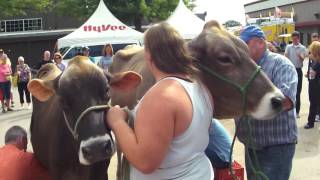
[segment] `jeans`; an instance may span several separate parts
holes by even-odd
[[[213,168],[216,169],[221,169],[228,168],[229,166],[229,162],[226,162],[221,159],[217,154],[217,153],[211,150],[207,149],[206,148],[205,153],[209,159],[211,163]]]
[[[9,100],[10,98],[11,86],[11,82],[9,81],[5,82],[0,82],[0,88],[2,89],[3,97],[5,100]]]
[[[287,180],[289,179],[292,167],[292,162],[295,151],[296,144],[284,144],[282,145],[278,145],[266,147],[260,150],[256,150],[257,160],[259,164],[257,166],[253,157],[253,150],[249,148],[249,152],[245,154],[245,162],[246,166],[247,178],[249,180],[263,180],[260,176],[256,178],[253,172],[251,164],[249,163],[248,154],[250,155],[251,160],[253,164],[256,164],[253,166],[257,171],[257,167],[261,167],[258,170],[262,171],[269,179],[270,180]]]
[[[302,79],[303,75],[302,70],[301,68],[296,68],[296,69],[298,76],[297,92],[296,93],[296,113],[299,114],[300,110],[300,96],[302,88]]]
[[[29,90],[28,92],[27,86],[28,82],[18,82],[18,90],[20,98],[20,103],[23,104],[24,102],[24,95],[25,93],[27,103],[30,103],[31,102],[30,95]]]

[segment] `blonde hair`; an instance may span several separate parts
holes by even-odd
[[[311,57],[313,60],[318,62],[319,64],[320,62],[320,42],[318,41],[314,41],[309,47],[309,49]]]

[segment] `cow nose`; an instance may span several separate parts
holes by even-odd
[[[103,153],[108,152],[111,150],[111,142],[109,141],[107,141],[103,143],[102,147],[102,151]]]
[[[272,108],[275,110],[281,110],[282,108],[282,98],[278,97],[273,97],[271,100]]]
[[[82,149],[81,149],[84,156],[88,158],[90,158],[92,155],[92,149],[89,147],[82,147]]]

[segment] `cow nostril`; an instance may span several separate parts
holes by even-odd
[[[91,152],[90,154],[91,151],[89,147],[82,147],[82,152],[85,157],[86,157],[90,156]]]
[[[279,97],[273,97],[271,100],[272,108],[276,110],[280,110],[282,107],[282,99]]]
[[[104,141],[102,148],[103,152],[109,152],[111,148],[111,142],[109,141],[105,142]]]

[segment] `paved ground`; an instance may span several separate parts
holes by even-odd
[[[293,168],[290,180],[319,180],[320,174],[320,123],[316,123],[315,128],[308,130],[302,129],[307,120],[309,104],[308,101],[307,87],[308,83],[304,78],[302,93],[302,106],[300,115],[302,116],[297,120],[298,124],[299,134],[299,141],[293,163]],[[8,128],[14,125],[19,125],[27,129],[29,128],[31,112],[31,110],[18,110],[19,104],[17,91],[18,90],[14,89],[14,96],[16,104],[16,111],[10,112],[4,114],[0,113],[0,146],[4,145],[4,134]],[[244,166],[244,158],[243,145],[237,142],[234,149],[234,158],[238,161]],[[109,170],[109,175],[111,180],[115,180],[116,164],[115,155],[111,163]],[[234,122],[231,120],[223,120],[222,123],[227,128],[231,135],[235,134],[234,133]],[[29,143],[28,148],[31,151],[33,151]]]

